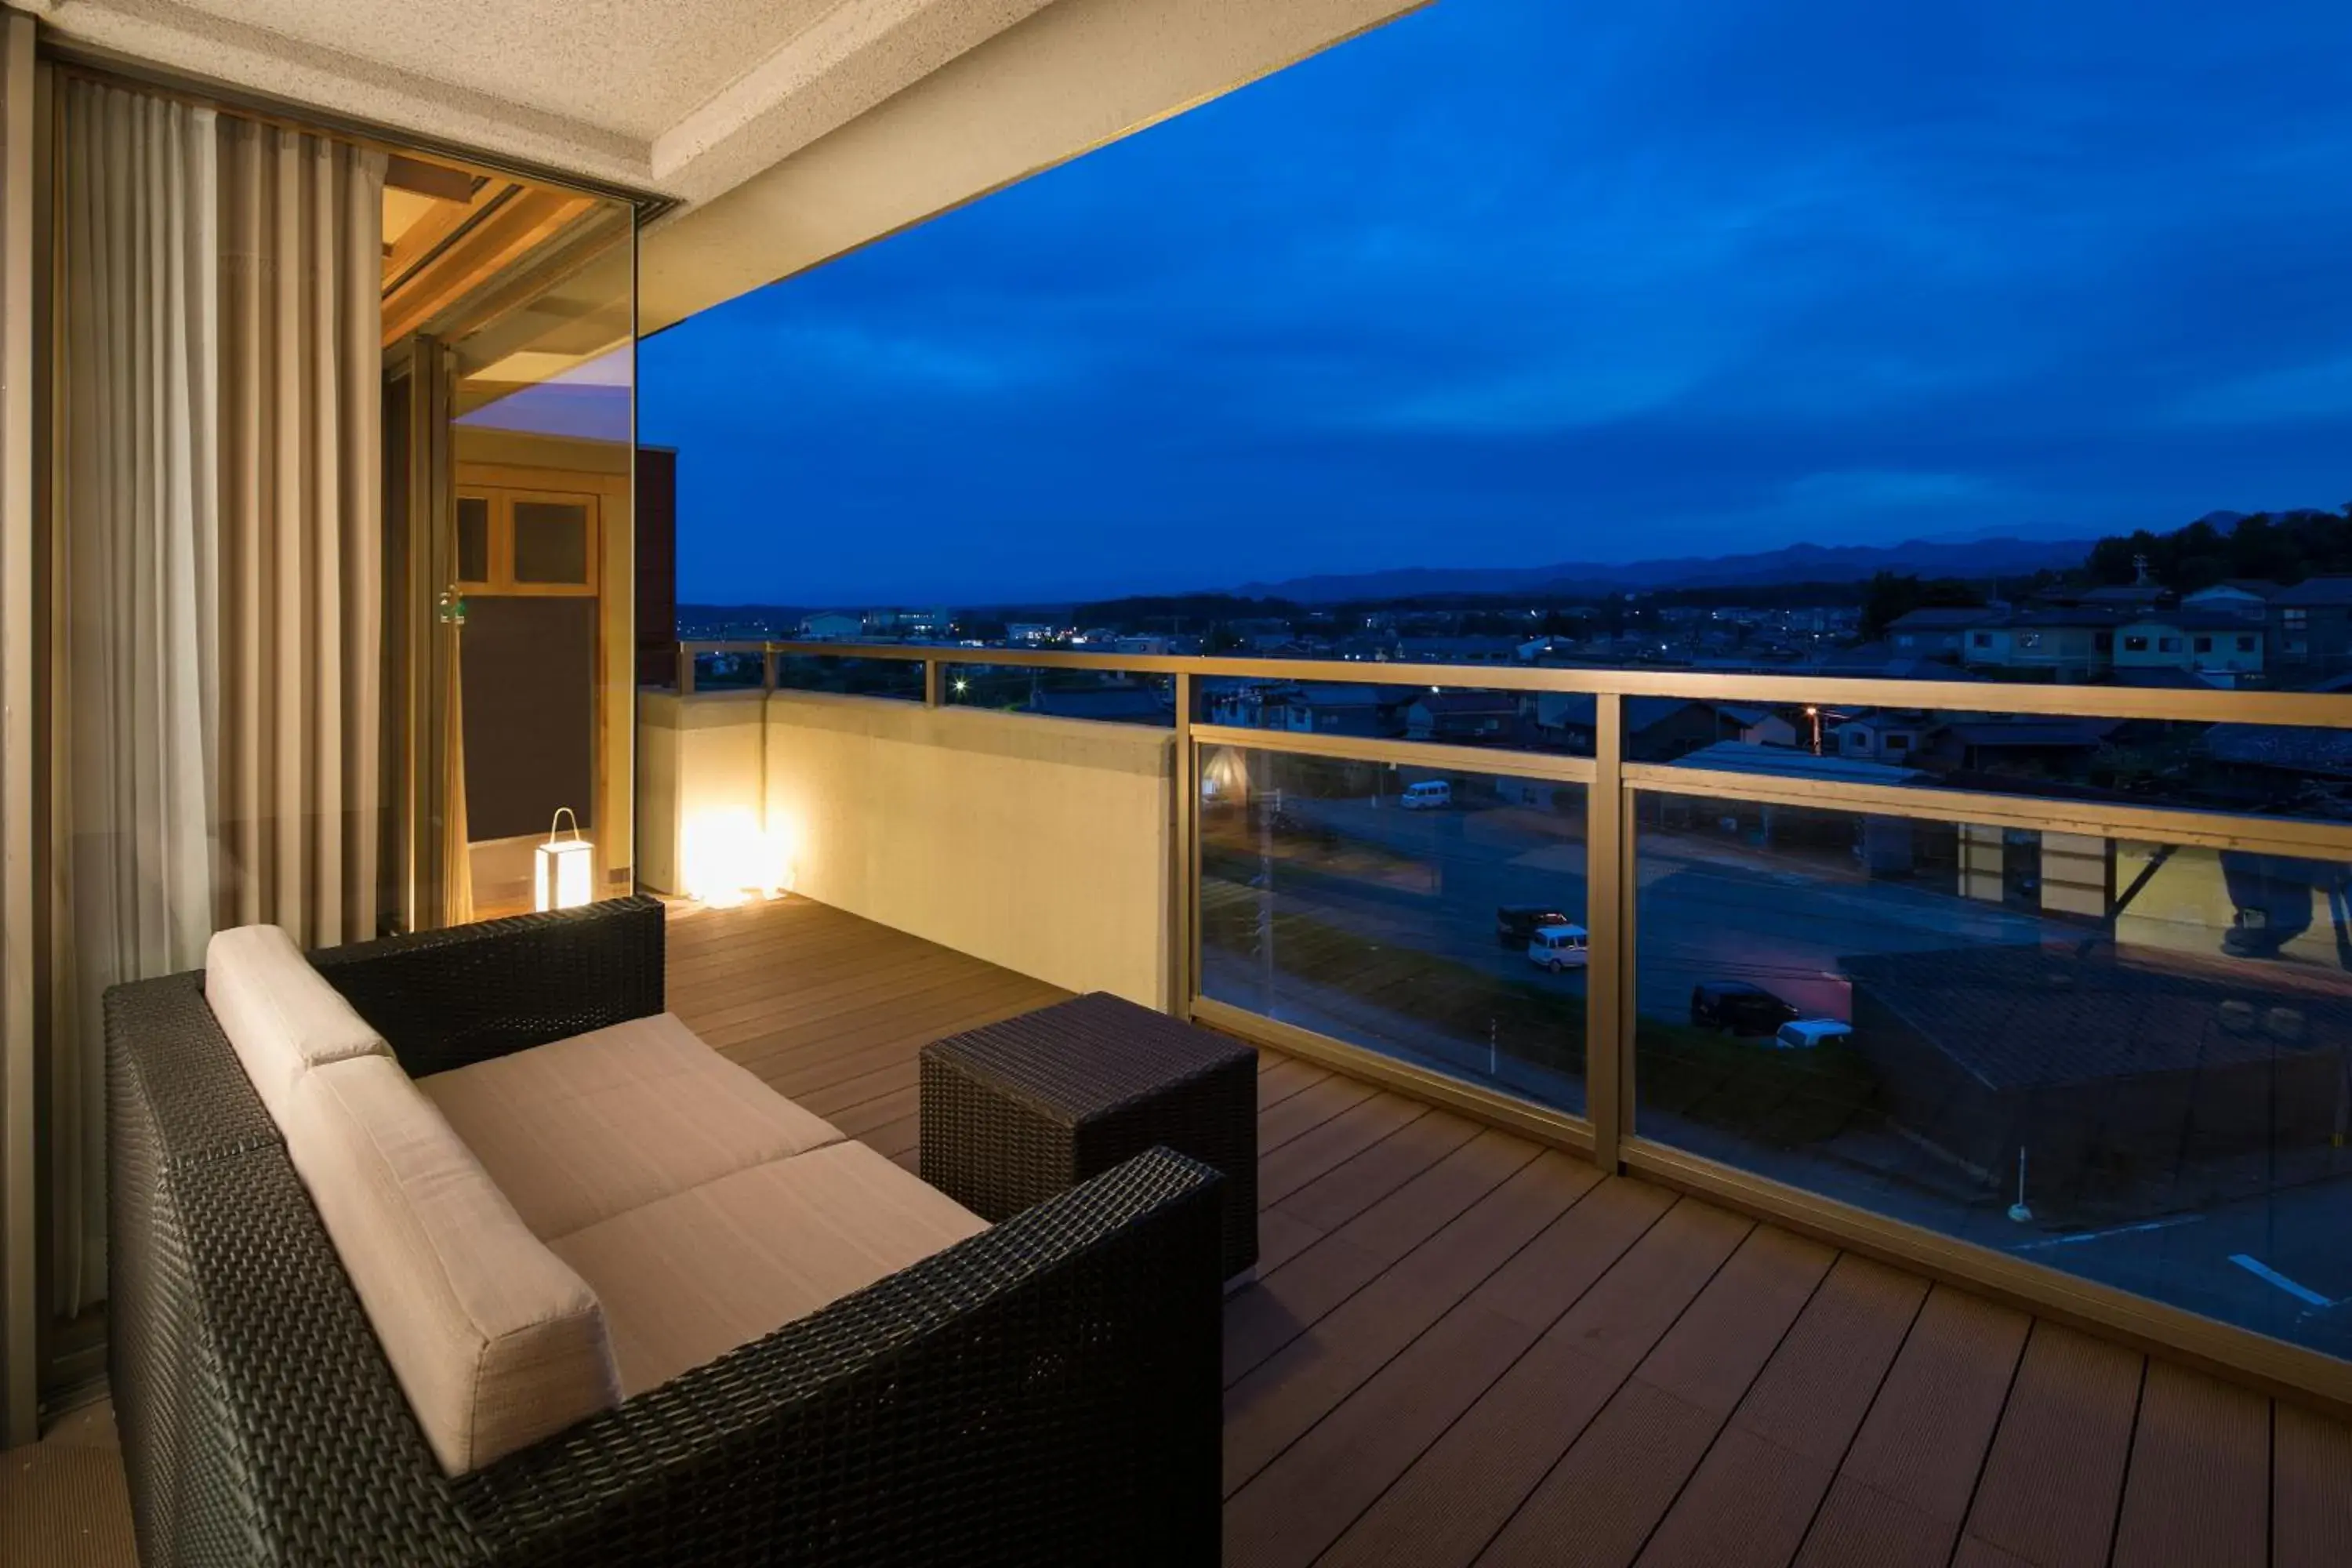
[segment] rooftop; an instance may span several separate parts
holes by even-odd
[[[2352,605],[2352,576],[2319,576],[2306,579],[2302,583],[2279,590],[2269,601],[2275,606],[2286,608],[2336,607]]]
[[[2296,1047],[2340,1047],[2352,1038],[2352,1013],[2337,988],[2282,963],[2250,973],[2245,963],[2168,949],[2156,954],[2103,949],[2086,956],[2066,947],[2000,945],[1854,957],[1842,963],[1857,986],[1896,1012],[1947,1056],[1990,1089],[2010,1089],[2210,1070],[2271,1060],[2282,1051],[2282,1038],[2225,1005],[2235,1002],[2253,1010],[2285,1008],[2300,1019]]]

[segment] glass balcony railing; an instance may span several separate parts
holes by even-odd
[[[1402,1063],[1402,1084],[1440,1076],[1500,1113],[1590,1142],[1604,1165],[1770,1194],[1873,1240],[2082,1310],[2085,1280],[2118,1326],[2263,1368],[2287,1352],[2352,1362],[2352,1268],[2338,1242],[2352,1215],[2352,797],[2331,765],[2352,725],[2352,697],[2323,693],[1971,686],[1967,711],[1917,708],[1916,685],[1684,672],[1438,668],[1422,673],[1513,718],[1492,734],[1401,730],[1376,668],[1003,649],[808,649],[790,656],[894,659],[910,693],[1031,718],[1035,690],[1116,691],[1174,730],[1170,793],[1135,811],[1135,834],[1173,833],[1168,890],[1173,996],[1223,1026],[1315,1036],[1370,1074]],[[1903,766],[1850,753],[1894,733],[1867,713],[1913,715]],[[1969,767],[1937,772],[1913,747],[1937,731]],[[2059,755],[2147,777],[2074,778]],[[2003,751],[2028,728],[2044,753],[2026,766]],[[2079,708],[2089,752],[2055,728]]]
[[[1582,784],[1223,747],[1205,762],[1199,816],[1202,995],[1570,1112],[1584,1108],[1586,937],[1585,789]]]
[[[1635,1129],[1641,1136],[1928,1229],[2338,1355],[2352,1355],[2352,1321],[2317,1307],[2352,1297],[2352,1259],[2340,1245],[2352,1208],[2352,948],[2345,861],[1830,810],[1765,810],[1727,800],[1645,795],[1637,806]]]

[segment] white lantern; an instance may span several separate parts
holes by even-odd
[[[568,807],[559,809],[551,822],[550,838],[535,849],[535,908],[541,911],[583,906],[592,901],[593,845],[581,835],[574,814]],[[560,838],[561,826],[564,818],[572,818],[572,837],[568,839]]]

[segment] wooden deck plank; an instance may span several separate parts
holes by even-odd
[[[1600,1180],[1591,1164],[1549,1152],[1527,1162],[1504,1182],[1336,1308],[1310,1338],[1292,1341],[1227,1390],[1224,1402],[1224,1489],[1228,1498],[1544,1229]]]
[[[1835,1466],[1796,1446],[1819,1446],[1802,1414],[1790,1408],[1787,1393],[1832,1352],[1839,1335],[1869,1320],[1885,1294],[1876,1277],[1848,1257],[1831,1264],[1817,1252],[1805,1257],[1812,1289],[1771,1326],[1785,1332],[1741,1332],[1727,1321],[1753,1292],[1735,1276],[1729,1289],[1711,1291],[1709,1308],[1677,1323],[1673,1342],[1645,1361],[1508,1522],[1481,1562],[1527,1563],[1551,1553],[1578,1514],[1598,1510],[1609,1524],[1578,1544],[1576,1561],[1621,1568],[1654,1549],[1664,1562],[1707,1563],[1718,1549],[1785,1563],[1801,1538]],[[1638,1483],[1604,1500],[1594,1494],[1612,1472],[1605,1446],[1621,1431],[1644,1446],[1644,1471]],[[1767,1228],[1759,1243],[1784,1250],[1790,1247]],[[1865,1399],[1844,1401],[1858,1424]],[[1720,1340],[1711,1355],[1696,1348]]]
[[[1258,1075],[1258,1106],[1261,1113],[1283,1100],[1330,1077],[1329,1069],[1296,1058],[1288,1058]]]
[[[2046,1568],[2104,1568],[2110,1554],[2132,1431],[2137,1418],[2145,1358],[2133,1352],[2042,1320],[2032,1332],[1964,1528],[1964,1536]]]
[[[1598,1280],[1672,1206],[1671,1195],[1644,1183],[1602,1181],[1399,1355],[1372,1376],[1227,1504],[1227,1564],[1307,1564],[1325,1550],[1547,1329]]]
[[[2352,1426],[2309,1412],[2282,1400],[2275,1403],[2273,1413],[2273,1568],[2321,1568],[2352,1563]]]
[[[1259,1118],[1259,1151],[1261,1158],[1372,1098],[1378,1092],[1374,1086],[1359,1079],[1331,1076],[1261,1110]]]
[[[1535,1146],[1507,1134],[1491,1131],[1478,1134],[1404,1183],[1227,1304],[1224,1320],[1224,1370],[1228,1386],[1265,1362],[1413,1248],[1438,1233],[1538,1157]]]
[[[1797,1562],[1808,1568],[1926,1568],[1948,1562],[2007,1395],[2031,1324],[2027,1316],[1942,1286],[1930,1292],[1845,1460]]]
[[[2112,1561],[2113,1568],[2261,1568],[2269,1554],[2271,1410],[2268,1399],[2167,1363],[2152,1362],[2147,1368]]]
[[[1341,1537],[1322,1561],[1332,1565],[1383,1564],[1388,1568],[1455,1568],[1476,1558],[1693,1303],[1708,1296],[1739,1297],[1759,1270],[1732,1268],[1755,1233],[1752,1225],[1709,1205],[1681,1199],[1411,1467]]]
[[[1262,1149],[1259,1163],[1258,1197],[1261,1208],[1272,1206],[1425,1113],[1429,1107],[1398,1094],[1378,1093],[1297,1138],[1271,1149]]]
[[[1284,1213],[1327,1232],[1337,1230],[1477,1136],[1482,1129],[1468,1118],[1432,1110],[1396,1132],[1275,1203]]]
[[[1849,1255],[1838,1259],[1766,1365],[1636,1561],[1647,1568],[1783,1568],[1798,1552],[1927,1293],[1918,1278]]]

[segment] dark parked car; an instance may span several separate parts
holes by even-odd
[[[1695,1027],[1717,1029],[1741,1037],[1771,1037],[1783,1026],[1802,1016],[1799,1009],[1775,994],[1757,985],[1742,982],[1703,983],[1693,989],[1690,1006],[1691,1021]]]
[[[1559,926],[1574,924],[1570,917],[1550,905],[1531,905],[1499,906],[1496,912],[1496,934],[1498,946],[1524,952],[1537,930],[1548,926]]]

